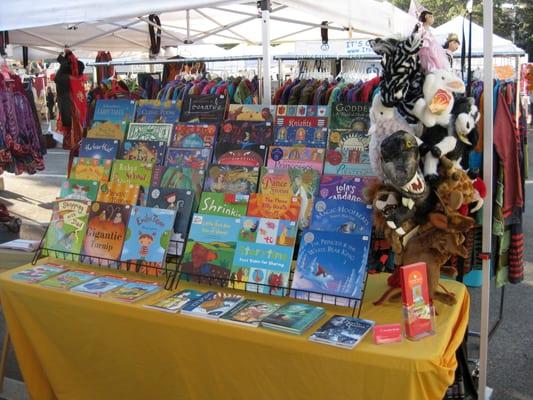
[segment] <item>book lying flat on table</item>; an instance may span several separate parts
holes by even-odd
[[[95,272],[91,272],[79,270],[71,270],[66,272],[59,275],[56,275],[39,283],[39,285],[46,287],[67,290],[71,289],[71,288],[94,279],[98,276]]]
[[[11,279],[21,281],[32,283],[37,283],[45,280],[51,277],[69,270],[63,266],[57,264],[49,263],[47,264],[40,265],[21,271],[20,271],[11,276]]]
[[[144,307],[158,310],[171,313],[177,313],[186,305],[190,302],[197,299],[205,293],[195,290],[191,289],[187,289],[172,294],[172,295],[162,298],[153,303],[145,304]]]
[[[125,284],[113,290],[106,296],[113,300],[121,301],[126,302],[134,302],[139,300],[144,297],[155,293],[161,290],[161,286],[155,282],[137,280],[133,281],[129,281]]]
[[[311,327],[311,326],[323,316],[325,312],[324,308],[303,303],[289,302],[280,307],[280,308],[261,322],[263,327],[293,334],[301,334]]]
[[[230,310],[243,300],[243,296],[220,292],[210,291],[205,293],[197,299],[190,302],[182,308],[182,313],[184,314],[201,317],[212,319],[217,319]]]
[[[279,308],[279,304],[275,304],[251,299],[246,299],[231,310],[224,314],[219,320],[223,322],[231,323],[254,327],[258,327],[261,321],[267,317]]]
[[[39,247],[40,241],[38,240],[29,240],[17,239],[12,241],[11,241],[0,244],[0,249],[6,249],[19,250],[23,251],[30,252],[36,251]]]
[[[125,278],[117,276],[105,275],[107,276],[102,276],[90,281],[72,288],[71,291],[90,295],[101,296],[127,283],[127,281]]]
[[[348,317],[339,315],[334,315],[308,338],[312,341],[331,345],[343,348],[351,349],[361,342],[367,333],[371,330],[374,325],[374,321]]]

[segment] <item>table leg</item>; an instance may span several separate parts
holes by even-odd
[[[0,393],[3,392],[4,379],[5,375],[5,370],[6,368],[8,351],[10,343],[10,339],[9,334],[6,329],[3,341],[3,344],[0,359]]]

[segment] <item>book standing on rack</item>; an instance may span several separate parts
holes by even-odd
[[[192,301],[197,299],[203,295],[203,292],[198,291],[193,289],[187,289],[172,294],[172,295],[162,298],[153,303],[145,304],[144,307],[158,310],[170,313],[177,313],[187,304]]]
[[[89,281],[96,278],[98,275],[94,272],[85,271],[81,270],[71,270],[52,277],[41,282],[39,284],[44,287],[52,288],[64,290],[68,290],[78,285]]]
[[[369,151],[370,138],[366,131],[346,130],[331,130],[329,137],[324,169],[324,174],[360,176],[373,176],[374,174],[370,164]]]
[[[89,158],[110,159],[112,160],[116,158],[118,153],[120,141],[116,139],[110,139],[88,138],[87,137],[82,139],[80,146],[79,153],[79,158]]]
[[[227,98],[224,94],[216,95],[218,94],[199,95],[187,94],[183,100],[180,118],[180,122],[218,123],[221,123],[225,116],[227,105]]]
[[[249,197],[248,195],[241,195],[229,193],[204,192],[203,191],[201,196],[200,203],[198,209],[198,213],[231,217],[240,217],[246,215]]]
[[[179,119],[181,103],[180,101],[169,100],[165,101],[157,100],[148,100],[140,99],[138,103],[136,111],[135,122],[142,123],[167,123],[172,124],[176,123]]]
[[[316,230],[338,232],[348,234],[358,234],[370,236],[372,232],[372,206],[367,204],[360,203],[347,200],[328,199],[324,200],[320,199],[315,202],[310,228]]]
[[[377,177],[371,177],[365,176],[361,177],[353,176],[331,175],[324,174],[321,178],[320,182],[319,197],[323,199],[329,199],[346,200],[364,203],[366,202],[366,191],[371,185],[377,181]]]
[[[161,286],[159,284],[149,281],[136,280],[132,281],[128,281],[123,285],[119,287],[114,289],[108,293],[107,298],[113,300],[131,303],[138,301],[145,297],[156,293],[161,290]]]
[[[324,158],[325,150],[321,148],[314,148],[298,146],[270,146],[267,161],[267,167],[270,168],[284,169],[293,168],[308,168],[316,170],[318,174],[322,174],[324,165]]]
[[[249,167],[230,165],[219,165],[213,164],[208,169],[204,185],[204,191],[211,192],[230,193],[244,195],[249,195],[249,194],[257,191],[257,186],[259,175],[259,168],[255,167]]]
[[[269,122],[273,122],[276,106],[272,105],[268,106],[249,104],[230,104],[226,121],[246,121]]]
[[[105,275],[96,278],[90,281],[74,287],[70,290],[73,292],[91,295],[96,296],[101,296],[125,284],[127,280],[121,276]]]
[[[172,140],[172,147],[191,148],[196,148],[213,147],[217,133],[217,124],[177,123],[174,129]]]
[[[41,282],[49,278],[62,273],[69,270],[67,268],[61,265],[52,263],[47,263],[41,265],[35,266],[31,268],[23,270],[11,275],[11,279],[24,282],[31,283],[36,283]]]
[[[329,127],[334,130],[341,129],[353,130],[367,132],[370,125],[370,121],[369,112],[371,103],[363,103],[359,102],[353,103],[336,102],[331,108],[331,117],[329,123]]]
[[[140,190],[140,186],[131,184],[124,183],[110,182],[104,182],[100,187],[98,194],[97,201],[117,204],[136,205],[139,200]]]
[[[95,181],[86,180],[78,179],[68,179],[68,178],[63,181],[61,185],[59,197],[60,199],[71,200],[96,201],[98,193],[99,187],[99,182]]]
[[[128,123],[134,120],[136,104],[134,100],[126,99],[114,99],[110,100],[98,99],[96,102],[95,110],[93,118],[94,121],[107,121],[116,123],[120,123],[124,122]]]
[[[166,143],[164,144],[169,144],[172,133],[173,124],[155,123],[131,123],[128,130],[126,139],[130,140],[160,141]]]
[[[139,198],[142,205],[146,203],[147,197],[147,192],[152,180],[152,175],[154,168],[153,164],[135,160],[114,160],[111,175],[111,182],[126,184],[140,185],[140,193]]]
[[[166,147],[166,143],[162,141],[134,140],[125,140],[123,147],[123,151],[122,158],[125,160],[136,160],[154,164],[157,165],[163,165],[165,159]]]
[[[278,146],[288,146],[301,145],[307,147],[325,148],[328,134],[328,129],[325,127],[297,126],[276,126],[275,131],[275,139],[274,144]]]
[[[237,144],[248,144],[271,145],[274,141],[272,125],[270,122],[231,121],[227,121],[222,124],[218,139],[218,143]]]
[[[242,326],[258,327],[261,321],[277,310],[280,306],[276,304],[250,299],[245,299],[232,309],[219,318],[220,321],[230,323],[244,325]]]
[[[205,171],[187,167],[157,166],[154,167],[151,181],[153,187],[190,190],[194,192],[195,196],[194,197],[193,210],[197,209],[199,200],[204,182]]]
[[[301,204],[301,198],[296,196],[261,193],[252,193],[249,200],[247,214],[249,216],[277,219],[288,220],[297,222],[300,214]]]
[[[266,156],[267,149],[265,145],[261,145],[252,143],[235,144],[229,143],[224,143],[218,142],[214,149],[213,159],[212,164],[241,166],[248,167],[261,167],[264,165]]]
[[[313,306],[309,304],[290,302],[283,305],[273,313],[261,322],[261,326],[286,333],[295,334],[299,335],[306,331],[315,323],[324,316],[325,310],[323,307]]]
[[[165,165],[167,166],[184,167],[196,169],[205,171],[210,163],[212,148],[180,148],[172,147],[167,149]]]
[[[76,179],[96,181],[108,181],[113,161],[104,159],[88,158],[83,158],[75,157],[73,162],[69,176],[70,179]]]
[[[125,121],[114,122],[110,121],[96,121],[94,120],[91,126],[87,133],[87,138],[102,139],[117,140],[123,142],[126,134],[128,125]]]
[[[348,349],[354,348],[357,344],[361,342],[366,335],[370,332],[375,323],[373,321],[349,317],[338,315],[334,315],[323,325],[309,337],[310,341],[326,344]]]

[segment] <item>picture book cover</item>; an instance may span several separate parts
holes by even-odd
[[[273,122],[273,117],[275,114],[275,110],[276,106],[272,105],[271,106],[267,106],[251,104],[230,104],[226,121],[246,121],[269,122]]]
[[[370,126],[369,108],[370,109],[372,103],[363,103],[359,102],[353,103],[349,103],[337,102],[331,108],[331,117],[329,125],[330,129],[346,129],[361,132],[367,132]]]
[[[125,284],[128,281],[124,278],[119,276],[105,275],[106,276],[101,276],[90,281],[74,287],[70,290],[79,293],[87,294],[97,296],[101,296]]]
[[[150,187],[147,203],[147,207],[157,208],[171,210],[176,212],[176,217],[174,221],[173,232],[170,239],[170,243],[168,249],[168,254],[179,255],[183,254],[184,243],[188,233],[192,212],[194,201],[194,194],[192,190],[179,189]]]
[[[131,205],[135,205],[139,202],[140,189],[139,185],[125,183],[109,182],[101,183],[98,194],[97,201],[109,203]]]
[[[134,119],[136,104],[134,100],[126,99],[111,99],[113,100],[97,99],[93,119],[95,121],[109,121],[117,123],[121,123],[122,121],[129,122],[133,121]]]
[[[132,208],[125,240],[120,259],[133,265],[155,267],[146,269],[148,273],[156,274],[158,268],[162,268],[165,262],[165,257],[173,230],[176,214],[176,210],[136,206]]]
[[[193,205],[193,209],[197,208],[198,203],[204,182],[205,171],[187,167],[159,166],[155,166],[153,171],[152,180],[152,186],[155,187],[179,189],[192,190],[195,195],[195,200]]]
[[[277,304],[266,302],[250,299],[245,299],[232,309],[223,315],[219,321],[240,324],[247,326],[258,327],[261,321],[277,310],[280,306]]]
[[[264,145],[271,145],[274,140],[272,123],[268,122],[233,121],[227,121],[222,124],[218,139],[218,143],[228,143],[235,144],[252,143]]]
[[[68,271],[67,268],[58,264],[51,263],[47,263],[23,270],[11,275],[11,279],[31,283],[37,283],[45,280],[54,276]]]
[[[324,174],[320,179],[319,197],[323,199],[328,199],[347,200],[355,202],[365,203],[367,196],[366,192],[370,186],[377,182],[377,178],[364,176],[360,177],[355,176],[331,175]]]
[[[292,333],[301,333],[310,327],[314,323],[324,315],[325,311],[324,307],[314,306],[309,304],[290,302],[283,305],[261,322],[263,326],[276,329],[277,328]]]
[[[226,111],[228,99],[226,95],[222,94],[209,94],[201,95],[187,94],[183,100],[180,118],[180,122],[220,123],[224,118]]]
[[[301,204],[301,198],[299,197],[286,194],[251,193],[249,200],[247,214],[248,216],[288,220],[297,222],[300,214]]]
[[[144,307],[155,309],[166,312],[173,313],[177,313],[187,304],[191,301],[199,298],[204,293],[197,290],[191,289],[185,289],[151,303],[145,304]]]
[[[86,137],[82,139],[80,144],[79,157],[85,158],[116,159],[120,143],[120,141],[116,139],[110,139],[90,138]]]
[[[99,186],[99,182],[95,181],[76,179],[70,179],[66,178],[61,184],[59,198],[69,200],[74,200],[95,201],[97,197]]]
[[[315,147],[324,149],[327,143],[328,129],[325,127],[292,126],[276,126],[275,131],[275,137],[274,144],[278,146],[287,146],[302,145],[308,147]]]
[[[44,248],[50,250],[55,250],[59,252],[72,253],[78,255],[81,251],[82,245],[86,232],[88,224],[88,218],[89,202],[77,200],[58,200],[53,203],[52,217],[45,237]],[[67,254],[49,252],[58,258],[66,258]]]
[[[297,224],[293,221],[252,217],[242,217],[237,244],[231,270],[231,278],[230,287],[281,296],[286,294],[284,288],[288,287],[291,264],[297,233]]]
[[[335,303],[335,296],[343,296],[347,298],[338,297],[336,304],[341,305],[353,305],[352,298],[361,298],[365,278],[370,241],[369,236],[357,235],[348,235],[336,232],[305,230],[303,234],[299,249],[296,268],[292,284],[291,296],[308,300],[309,293],[293,289],[301,289],[331,295],[333,296],[324,296],[323,301]],[[321,300],[322,296],[318,294],[310,294],[309,300]]]
[[[267,167],[272,168],[286,169],[289,168],[308,168],[316,170],[320,174],[322,174],[324,161],[325,150],[321,148],[314,148],[298,146],[270,146],[267,161]]]
[[[182,272],[216,278],[229,278],[240,229],[241,229],[241,220],[237,218],[200,214],[195,213],[193,215],[188,238],[180,268]],[[201,281],[200,276],[195,279]]]
[[[167,149],[165,166],[186,167],[196,169],[206,170],[211,161],[212,149],[210,148],[176,148],[172,147]]]
[[[168,123],[173,124],[179,120],[181,102],[166,100],[168,101],[154,100],[150,100],[140,99],[137,103],[135,122],[140,123]]]
[[[217,124],[204,124],[182,123],[177,123],[174,129],[172,140],[172,147],[196,148],[213,147],[217,133]]]
[[[104,121],[99,121],[93,120],[91,127],[87,133],[87,138],[94,138],[114,140],[118,140],[122,142],[124,140],[128,127],[128,123],[124,121],[120,122]]]
[[[129,140],[135,140],[158,141],[164,142],[167,145],[170,141],[173,125],[164,123],[130,123],[128,131],[126,138]]]
[[[415,264],[405,265],[400,267],[400,279],[402,291],[402,297],[405,333],[408,338],[417,339],[434,333],[434,317],[429,291],[426,263],[420,262]]]
[[[246,215],[248,205],[249,195],[243,195],[227,193],[207,192],[202,192],[198,209],[198,213],[204,214],[225,216],[232,217],[240,217]]]
[[[284,169],[274,169],[265,167],[261,169],[261,176],[259,188],[259,193],[279,195],[288,195],[300,198],[301,207],[298,220],[300,230],[309,226],[314,203],[318,190],[320,178],[318,171],[311,169],[292,168]]]
[[[204,187],[204,191],[250,195],[249,194],[257,191],[257,186],[259,175],[259,167],[249,167],[229,165],[219,165],[213,164],[208,169],[206,176]]]
[[[309,117],[328,118],[330,115],[330,106],[302,105],[278,105],[276,109],[276,117],[297,117],[301,118],[305,117]]]
[[[249,143],[243,144],[220,143],[220,142],[215,145],[213,159],[212,163],[222,165],[230,165],[250,167],[262,167],[265,163],[266,154],[267,150],[267,146],[263,145]]]
[[[324,173],[326,174],[360,176],[374,176],[375,174],[370,165],[369,150],[370,137],[364,132],[359,132],[351,130],[334,130],[330,131],[327,151],[325,159]]]
[[[91,158],[83,158],[75,157],[71,168],[69,178],[74,179],[97,181],[108,181],[113,161],[111,160]]]
[[[315,202],[311,220],[310,228],[314,230],[337,232],[348,234],[357,234],[370,236],[372,232],[372,216],[373,214],[372,205],[345,200],[329,199],[320,199]]]
[[[374,321],[338,315],[334,315],[308,338],[312,341],[350,349],[354,347],[363,340],[363,339],[372,329],[374,325]]]
[[[66,272],[59,275],[54,276],[41,282],[40,285],[46,287],[60,289],[64,290],[68,290],[75,286],[89,281],[99,276],[94,272],[85,271],[79,270],[70,270]]]
[[[217,319],[232,309],[243,300],[243,296],[220,292],[207,292],[197,299],[190,302],[182,308],[182,313],[185,314],[201,317],[212,319]]]
[[[147,163],[142,161],[132,160],[114,160],[110,181],[120,183],[131,184],[140,186],[140,196],[141,205],[145,204],[147,197],[147,191],[150,186],[152,178],[152,174],[155,167],[152,163]]]
[[[145,297],[156,293],[161,290],[161,286],[155,282],[149,281],[135,280],[131,281],[131,280],[123,285],[114,289],[108,293],[107,298],[118,301],[128,302],[130,303],[135,302]]]
[[[165,159],[166,143],[162,141],[131,140],[130,140],[126,140],[123,145],[123,149],[122,158],[125,160],[136,160],[155,164],[156,165],[163,165]]]
[[[132,207],[128,205],[94,202],[90,206],[88,221],[87,233],[83,242],[82,254],[88,256],[85,260],[89,263],[94,260],[105,265],[109,265],[114,264],[112,260],[119,260],[122,249],[126,236],[129,218]],[[90,257],[99,257],[106,260],[93,259]]]

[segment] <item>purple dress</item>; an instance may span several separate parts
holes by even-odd
[[[430,31],[425,28],[421,23],[419,26],[419,31],[423,39],[423,45],[419,52],[419,57],[424,73],[428,73],[442,69],[450,69],[448,58],[444,49],[433,36]]]

